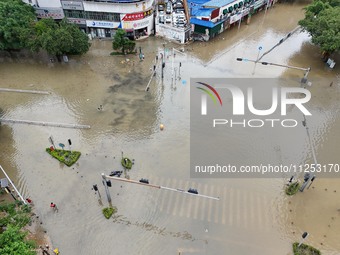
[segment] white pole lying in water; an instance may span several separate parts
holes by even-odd
[[[17,189],[16,187],[11,180],[5,171],[0,164],[0,167],[2,171],[8,180],[11,184],[14,189],[24,204],[28,204],[27,203],[24,199],[20,193]]]
[[[0,92],[10,92],[25,93],[40,94],[48,95],[51,93],[47,91],[32,90],[28,90],[14,89],[4,88],[0,88]]]
[[[116,177],[112,176],[106,176],[103,174],[102,173],[103,179],[110,179],[125,182],[132,183],[136,184],[150,187],[159,189],[163,189],[171,191],[178,192],[190,195],[197,196],[210,199],[219,200],[219,197],[215,197],[199,194],[189,192],[182,189],[178,189],[166,187],[158,185],[145,183],[134,180],[130,180],[125,178]]]

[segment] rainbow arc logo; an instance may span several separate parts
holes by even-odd
[[[198,89],[206,93],[204,94],[202,94],[201,101],[201,113],[202,115],[206,115],[207,113],[207,96],[208,94],[213,101],[215,105],[216,103],[217,105],[217,98],[221,107],[222,105],[222,101],[220,96],[216,89],[210,85],[202,82],[197,82],[197,83],[206,87],[207,88],[201,87],[195,87]]]

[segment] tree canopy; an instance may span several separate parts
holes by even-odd
[[[0,0],[0,50],[12,50],[25,48],[27,47],[26,40],[32,32],[34,23],[36,16],[34,10],[31,6],[26,4],[20,0]]]
[[[35,32],[36,36],[31,40],[32,42],[30,45],[32,49],[37,49],[41,48],[45,50],[50,54],[54,55],[71,54],[79,54],[86,53],[89,49],[90,44],[89,44],[87,35],[80,31],[78,27],[74,24],[69,23],[64,18],[60,23],[56,23],[53,19],[43,19],[36,22],[35,27]]]
[[[113,41],[112,46],[114,50],[120,51],[124,54],[133,52],[135,48],[135,42],[126,37],[126,33],[125,30],[121,29],[118,29],[115,34]]]
[[[26,241],[25,238],[27,234],[26,233],[21,231],[19,227],[11,226],[13,225],[8,225],[7,229],[1,234],[0,235],[0,254],[7,255],[34,255],[37,253],[34,251],[34,247],[33,243]]]
[[[314,0],[312,4],[308,5],[305,9],[305,18],[298,23],[312,36],[312,42],[317,45],[324,51],[330,53],[334,52],[340,49],[340,0]]]
[[[70,23],[65,19],[60,22],[55,22],[52,18],[48,19],[42,19],[37,21],[34,9],[30,5],[26,4],[20,0],[0,0],[0,50],[9,50],[29,49],[33,51],[37,51],[41,49],[45,50],[50,54],[54,55],[71,54],[82,54],[87,52],[90,46],[88,36],[80,30],[77,25]]]

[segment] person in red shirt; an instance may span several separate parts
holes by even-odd
[[[50,207],[54,209],[54,211],[58,211],[58,208],[57,208],[56,204],[55,204],[52,202],[51,201]]]

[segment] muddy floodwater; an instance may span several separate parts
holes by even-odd
[[[340,179],[316,179],[310,189],[289,198],[284,193],[285,179],[191,179],[189,171],[190,129],[189,89],[191,77],[245,77],[292,78],[298,87],[303,71],[257,65],[254,71],[254,64],[236,61],[237,56],[256,60],[258,46],[266,51],[297,26],[297,21],[303,17],[303,5],[277,4],[275,7],[252,17],[251,25],[242,24],[239,30],[235,27],[206,43],[197,42],[184,47],[153,36],[137,43],[146,57],[141,63],[136,55],[110,56],[111,41],[92,41],[90,52],[80,57],[70,57],[69,63],[50,63],[46,57],[24,58],[0,57],[0,87],[49,91],[50,95],[43,95],[0,92],[0,107],[5,118],[91,125],[91,129],[73,129],[17,124],[1,124],[0,129],[0,163],[13,179],[24,195],[34,200],[35,208],[54,244],[64,255],[123,254],[212,254],[259,255],[292,254],[291,243],[299,240],[304,230],[310,234],[306,242],[321,250],[326,255],[340,254]],[[309,106],[314,116],[307,122],[319,163],[339,164],[340,121],[339,114],[340,86],[340,58],[336,56],[337,65],[331,70],[321,61],[319,49],[311,44],[307,33],[294,33],[289,39],[262,59],[281,64],[313,68],[310,74],[312,99]],[[279,163],[291,159],[298,163],[311,162],[312,156],[305,130],[301,125],[291,137],[279,137],[272,142],[250,133],[243,133],[235,145],[246,146],[248,141],[258,145],[246,155],[250,160],[267,155]],[[104,218],[100,210],[108,205],[101,179],[101,173],[109,174],[112,170],[122,170],[120,163],[122,153],[136,161],[128,175],[132,179],[148,178],[150,182],[163,186],[183,189],[196,188],[203,194],[219,197],[219,201],[119,182],[112,182],[110,189],[112,204],[118,208],[117,214],[110,221]],[[50,146],[48,138],[52,134],[56,143],[67,143],[67,138],[72,140],[72,149],[83,152],[79,162],[70,168],[51,158],[44,150]],[[159,67],[148,92],[144,92],[150,78],[156,55],[165,52],[167,56],[163,82]],[[174,46],[185,54],[177,53],[174,62],[176,80],[172,83],[172,63],[171,50]],[[49,205],[52,201],[59,206],[58,214],[51,211]],[[94,184],[98,185],[101,198],[91,189]],[[160,123],[165,125],[164,131],[159,130]]]

